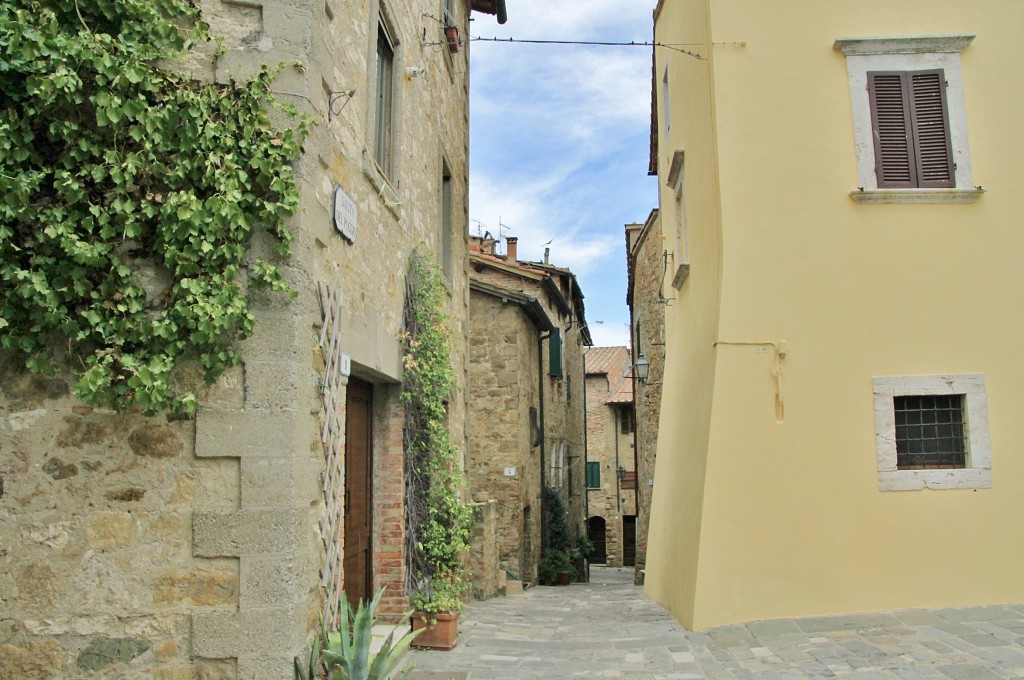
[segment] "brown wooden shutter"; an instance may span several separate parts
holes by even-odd
[[[942,70],[907,72],[868,72],[868,90],[872,118],[878,188],[950,188],[955,186],[955,179],[945,94],[945,78]]]
[[[944,72],[940,70],[910,72],[909,79],[917,161],[918,186],[925,188],[951,188],[955,186],[955,179],[946,101]]]
[[[911,110],[907,89],[904,85],[905,74],[900,72],[868,72],[867,77],[873,127],[877,180],[879,188],[910,188],[917,187],[916,164],[913,160]]]

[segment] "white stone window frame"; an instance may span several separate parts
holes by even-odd
[[[992,487],[991,452],[986,385],[983,374],[874,377],[873,382],[878,480],[880,491],[898,491],[928,489],[983,489]],[[897,462],[894,396],[925,396],[929,395],[964,395],[964,402],[967,454],[964,468],[898,470]]]
[[[967,134],[967,126],[960,52],[972,42],[976,34],[874,37],[841,37],[835,39],[834,47],[846,56],[850,91],[859,187],[850,192],[851,198],[860,203],[968,203],[976,201],[985,190],[974,185]],[[868,94],[867,72],[872,71],[918,71],[942,68],[947,84],[946,93],[950,135],[955,171],[955,188],[878,188],[872,118]]]
[[[678,290],[689,275],[690,265],[688,241],[688,228],[686,210],[685,183],[685,150],[678,149],[673,152],[666,182],[667,186],[672,189],[674,197],[675,217],[675,232],[673,258],[676,266],[671,285]]]

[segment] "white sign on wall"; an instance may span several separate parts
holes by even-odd
[[[336,186],[334,198],[334,225],[338,232],[347,240],[352,243],[356,241],[357,225],[357,208],[355,203],[340,186]]]

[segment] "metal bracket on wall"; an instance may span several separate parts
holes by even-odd
[[[339,115],[354,95],[357,90],[353,89],[348,91],[329,92],[328,113],[328,121],[331,121],[333,117]],[[336,110],[334,109],[337,101],[344,99],[340,107]]]

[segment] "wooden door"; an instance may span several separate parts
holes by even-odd
[[[587,531],[589,540],[593,543],[594,548],[589,560],[591,564],[604,564],[607,562],[606,541],[606,523],[605,519],[599,516],[593,516],[587,520]]]
[[[360,599],[367,601],[372,598],[372,510],[373,506],[372,463],[373,440],[372,433],[373,414],[372,410],[373,392],[370,384],[351,378],[347,387],[346,408],[345,486],[344,580],[345,592],[350,604],[355,607]]]
[[[635,566],[636,556],[636,517],[627,515],[623,517],[623,566]]]

